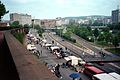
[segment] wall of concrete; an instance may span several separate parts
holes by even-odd
[[[2,31],[0,31],[0,80],[20,80],[15,66],[14,62],[9,49],[4,36],[4,32]]]

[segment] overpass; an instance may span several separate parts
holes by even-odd
[[[38,61],[35,56],[31,55],[29,51],[27,51],[27,49],[17,40],[16,39],[13,35],[16,33],[21,32],[21,33],[25,32],[25,29],[23,28],[21,29],[14,29],[6,31],[0,31],[0,79],[3,80],[58,80],[58,78],[52,73],[48,69],[41,61]]]

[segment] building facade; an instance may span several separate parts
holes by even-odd
[[[116,9],[118,10],[113,10],[112,13],[112,23],[115,23],[116,24],[120,22],[120,9]]]
[[[25,14],[12,13],[11,15],[10,13],[10,20],[11,22],[18,21],[19,21],[19,24],[23,25],[27,24],[30,25],[31,23],[31,19],[32,21],[31,15]]]
[[[38,25],[41,26],[41,20],[39,19],[34,19],[34,25]]]
[[[50,29],[48,28],[54,28],[56,25],[56,19],[44,19],[46,20],[41,20],[41,25],[42,27],[48,29],[46,28]]]

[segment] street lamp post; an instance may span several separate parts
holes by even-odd
[[[34,30],[34,19],[32,19],[32,27]]]
[[[95,37],[94,33],[91,35],[93,35],[94,43],[94,48],[95,46],[95,42],[96,44]],[[95,56],[95,50],[94,52],[94,58]],[[94,30],[93,28],[92,31]]]
[[[102,45],[101,48],[101,52],[100,53],[102,57],[100,58],[105,57],[105,55],[103,51],[104,45]],[[100,33],[104,35],[104,32],[102,32]],[[105,39],[104,40],[105,42]]]
[[[34,19],[32,19],[32,24],[33,32],[34,34]]]
[[[82,44],[83,52],[82,54],[84,58],[85,56],[84,45],[84,40]]]
[[[95,46],[96,41],[95,43],[95,37],[93,33],[94,43],[94,48]],[[94,52],[94,58],[95,56],[95,50]]]

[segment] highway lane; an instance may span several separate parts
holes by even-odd
[[[82,55],[83,49],[80,48],[65,40],[66,41],[62,41],[62,38],[58,37],[58,36],[46,33],[46,35],[47,35],[55,41],[64,46],[71,51],[74,52],[74,56],[75,55],[82,58],[84,56]],[[93,56],[87,53],[85,53],[86,56],[93,57]]]
[[[100,55],[99,52],[104,52],[106,56],[115,57],[113,58],[118,58],[120,61],[120,57],[113,54],[107,51],[102,48],[95,46],[95,44],[91,44],[91,43],[85,40],[74,34],[72,36],[75,40],[76,38],[76,41],[84,46],[84,47],[89,49],[90,50],[91,50],[97,54],[95,55]]]
[[[78,49],[72,44],[66,41],[61,41],[61,38],[55,35],[51,35],[51,36],[61,43],[63,45],[67,47],[71,50],[75,50],[73,51],[79,55],[76,55],[81,57],[84,56],[80,53],[82,53],[82,49]],[[108,64],[110,63],[105,63],[105,65],[103,66],[96,65],[98,66],[107,72],[115,72],[120,73],[120,64],[116,63],[115,64],[113,63],[112,63]],[[110,56],[109,57],[109,53],[108,56],[104,59],[102,59],[102,57],[97,58],[90,55],[91,54],[86,54],[87,56],[82,59],[86,59],[84,58],[88,59],[88,61],[92,59],[96,59],[94,58],[104,60],[110,59],[114,58],[113,59],[117,57],[112,56],[114,57]],[[85,42],[86,44],[88,43],[86,42]],[[111,66],[111,64],[112,64],[112,65]]]
[[[115,56],[112,56],[108,55],[104,57],[96,55],[95,57],[93,54],[92,54],[88,52],[89,53],[85,52],[84,56],[83,53],[83,49],[82,49],[79,47],[78,47],[71,43],[65,40],[66,41],[62,41],[62,39],[56,35],[52,35],[51,33],[47,34],[47,33],[45,34],[51,37],[51,38],[60,44],[66,47],[71,51],[75,54],[74,55],[78,56],[76,57],[81,57],[83,59],[87,62],[101,61],[114,61],[112,60],[116,61],[115,60],[117,61],[119,58]]]
[[[102,50],[103,52],[107,54],[105,55],[109,57],[107,58],[113,59],[117,59],[115,58],[119,59],[119,62],[114,63],[110,63],[106,64],[106,68],[107,66],[109,69],[109,66],[111,66],[110,70],[113,71],[117,71],[115,72],[120,73],[120,63],[119,65],[120,61],[120,57],[113,54],[103,49]],[[81,44],[85,47],[90,49],[94,51],[95,51],[95,53],[99,53],[101,50],[101,48],[97,47],[89,42],[81,38],[76,35],[72,35],[73,38],[76,39],[77,42]],[[107,68],[106,70],[108,71]],[[99,54],[95,54],[97,55]],[[85,44],[83,44],[83,43],[84,43]]]

